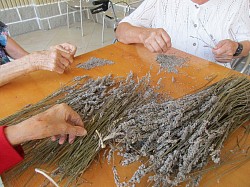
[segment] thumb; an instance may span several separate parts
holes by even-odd
[[[87,135],[87,132],[85,128],[78,126],[73,127],[75,128],[77,133],[76,132],[76,136],[83,136]]]
[[[69,124],[68,125],[67,132],[64,134],[69,134],[71,136],[83,136],[87,135],[87,132],[85,128],[80,126],[73,126]]]
[[[88,133],[87,132],[83,127],[77,126],[73,126],[69,125],[71,126],[68,135],[69,133],[69,138],[68,140],[70,144],[74,142],[76,136],[84,136]]]
[[[221,41],[216,45],[214,49],[218,49],[222,47],[225,43],[224,39],[223,41]]]

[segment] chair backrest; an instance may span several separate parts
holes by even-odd
[[[124,1],[120,1],[116,3],[111,2],[113,1],[107,0],[97,0],[92,2],[94,3],[92,4],[96,5],[100,5],[91,10],[92,14],[95,14],[101,12],[105,12],[110,9],[111,9],[112,13],[113,14],[112,19],[118,20],[117,11],[116,9],[120,9],[121,11],[123,8],[123,17],[125,17],[130,11],[130,7],[128,3]]]
[[[95,5],[100,5],[96,7],[92,9],[91,8],[91,13],[94,14],[98,14],[96,13],[102,12],[108,10],[109,6],[109,2],[111,1],[107,0],[97,0],[92,2],[94,6]]]
[[[250,75],[250,53],[247,57],[243,57],[235,59],[232,62],[231,60],[231,65],[232,69],[233,69],[240,72],[245,74]]]

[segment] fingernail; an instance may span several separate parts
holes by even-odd
[[[63,142],[59,141],[60,146],[61,145],[64,144],[64,140]]]
[[[86,136],[87,134],[87,132],[84,128],[83,131],[80,133],[78,133],[82,136]]]
[[[84,128],[84,136],[88,135],[87,134],[87,132]]]
[[[87,135],[87,131],[83,128],[82,128],[78,130],[76,134],[78,136],[83,136]]]

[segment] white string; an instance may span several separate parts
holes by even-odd
[[[95,131],[97,134],[99,138],[99,146],[101,146],[101,148],[106,148],[106,145],[104,143],[100,133],[99,134],[98,130],[95,130]]]
[[[59,187],[59,185],[48,175],[43,171],[37,168],[35,168],[35,170],[36,172],[41,174],[51,182],[57,187]]]

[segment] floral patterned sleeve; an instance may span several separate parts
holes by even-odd
[[[10,62],[10,61],[4,49],[7,43],[8,29],[8,28],[5,24],[0,21],[0,65],[5,64],[5,63]]]

